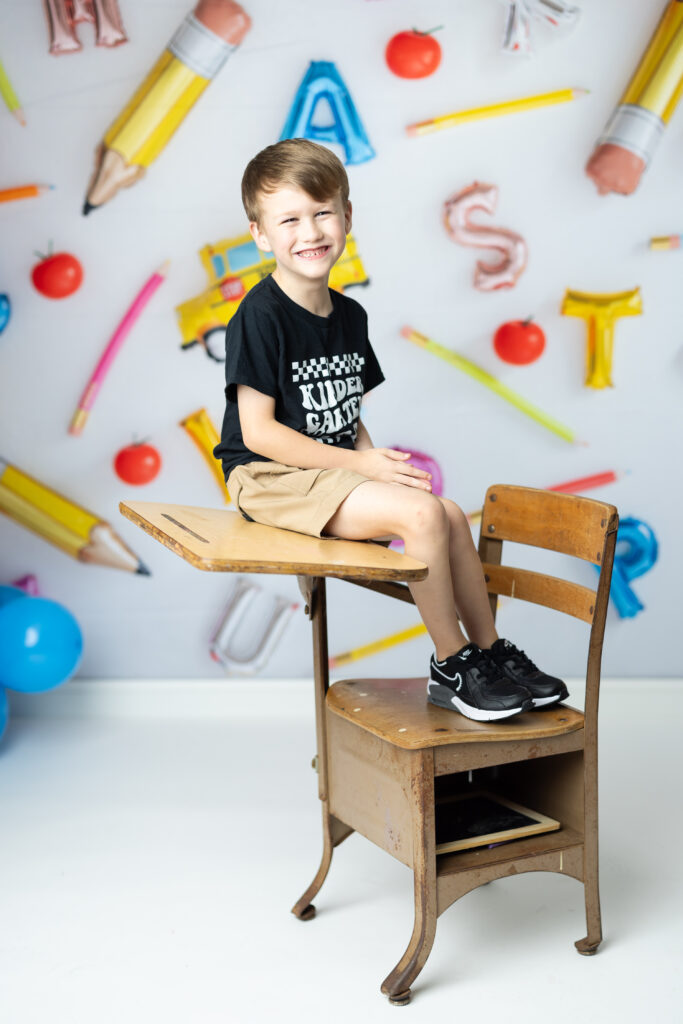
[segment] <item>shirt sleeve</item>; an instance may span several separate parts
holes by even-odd
[[[385,378],[373,349],[369,340],[366,344],[365,376],[364,385],[364,392],[367,393],[383,382]]]
[[[253,311],[242,304],[228,324],[226,330],[225,394],[228,401],[237,402],[237,385],[243,384],[276,399],[278,392],[278,339],[275,324],[264,310]]]

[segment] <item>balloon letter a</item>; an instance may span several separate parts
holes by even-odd
[[[345,156],[344,162],[349,165],[361,163],[372,158],[376,154],[368,139],[349,92],[333,62],[312,61],[299,87],[281,135],[281,139],[303,138],[322,143],[337,143],[343,148]],[[326,100],[332,112],[333,123],[324,125],[312,124],[320,100]]]

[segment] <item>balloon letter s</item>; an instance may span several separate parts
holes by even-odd
[[[444,204],[444,223],[453,241],[465,245],[498,250],[502,257],[495,263],[477,262],[474,275],[474,287],[485,292],[508,287],[513,287],[524,270],[527,262],[527,247],[520,235],[506,229],[475,225],[470,219],[473,212],[479,209],[493,215],[497,204],[498,190],[496,186],[477,182],[454,194]]]

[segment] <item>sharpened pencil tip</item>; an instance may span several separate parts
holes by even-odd
[[[83,216],[87,216],[91,211],[96,208],[93,204],[91,204],[86,200],[84,203],[82,211]]]
[[[141,575],[152,576],[151,572],[144,563],[140,561],[137,570],[136,568],[136,573]]]

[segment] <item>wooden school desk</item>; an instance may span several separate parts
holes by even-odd
[[[334,577],[412,603],[407,583],[426,578],[427,566],[377,543],[315,538],[246,522],[238,512],[136,501],[120,503],[122,514],[195,567],[206,571],[297,575],[312,625],[319,795],[322,808],[323,853],[318,873],[291,911],[304,922],[316,916],[313,900],[328,873],[334,848],[355,830],[413,869],[414,928],[405,952],[380,987],[395,1005],[410,1001],[410,987],[430,955],[438,916],[465,893],[495,879],[530,871],[556,871],[584,883],[588,935],[574,943],[581,954],[595,953],[602,939],[598,885],[597,810],[597,715],[602,645],[618,519],[614,506],[582,497],[498,484],[486,492],[479,548],[494,614],[499,593],[533,602],[580,619],[589,624],[585,714],[561,704],[496,723],[477,722],[426,702],[426,679],[354,679],[329,685],[325,577]],[[454,852],[436,853],[436,832],[453,802],[481,790],[557,820],[556,830]],[[500,564],[503,540],[564,552],[602,567],[596,588]],[[520,970],[528,973],[528,965],[520,955]],[[351,948],[347,956],[367,955]]]

